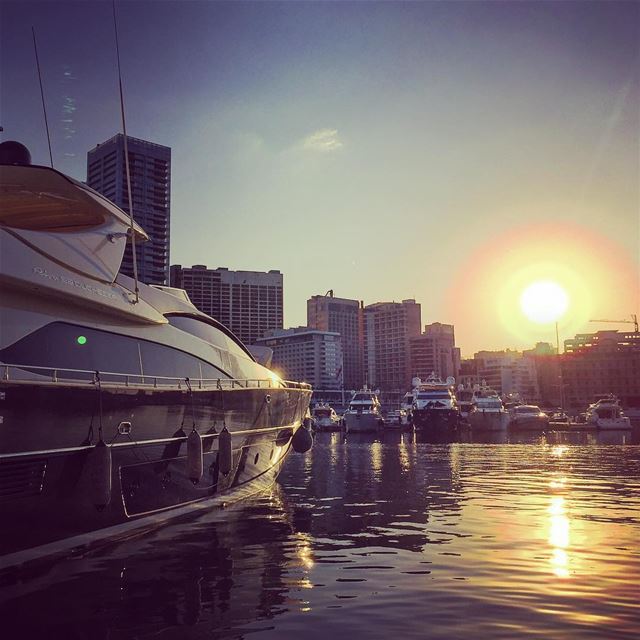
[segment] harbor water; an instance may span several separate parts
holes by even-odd
[[[533,433],[501,443],[483,442],[427,443],[414,434],[318,434],[313,450],[304,455],[290,455],[276,485],[270,493],[74,557],[1,574],[0,599],[4,637],[79,638],[294,638],[450,638],[475,637],[506,638],[636,638],[640,624],[640,447],[636,434]]]

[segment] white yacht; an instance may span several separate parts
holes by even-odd
[[[343,419],[347,432],[351,433],[356,432],[368,432],[377,431],[383,424],[380,402],[376,393],[370,390],[365,387],[354,394],[344,415]]]
[[[143,285],[117,272],[132,232],[139,243],[148,237],[124,212],[95,191],[49,167],[31,165],[28,149],[14,141],[0,144],[0,486],[1,554],[12,554],[65,540],[72,545],[148,525],[190,507],[219,504],[271,485],[290,449],[308,450],[309,434],[302,426],[312,393],[309,385],[285,381],[260,364],[228,329],[195,308],[184,291]]]
[[[444,382],[433,373],[423,382],[419,377],[415,377],[412,382],[413,388],[413,406],[412,413],[414,426],[418,430],[426,431],[438,434],[450,433],[459,429],[460,415],[454,390],[455,379],[451,376]]]
[[[586,419],[587,424],[603,430],[622,430],[631,429],[631,423],[629,418],[624,413],[618,399],[614,396],[608,396],[600,399],[595,403],[588,407]]]
[[[509,413],[505,409],[501,399],[496,391],[484,385],[477,385],[473,392],[472,408],[468,418],[471,426],[473,430],[483,431],[499,431],[506,430],[509,423]]]

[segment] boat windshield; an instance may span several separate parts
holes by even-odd
[[[445,391],[444,392],[438,391],[432,391],[430,392],[418,393],[417,396],[418,399],[427,399],[431,400],[438,399],[444,399],[448,400],[452,398],[449,393]]]
[[[473,391],[469,390],[462,390],[457,392],[457,396],[458,400],[463,401],[470,401],[473,397]]]
[[[352,401],[371,401],[372,399],[372,395],[368,393],[358,393],[353,397]]]
[[[331,413],[331,410],[326,408],[321,408],[323,409],[315,409],[314,411],[314,415],[318,417],[330,417]]]
[[[370,403],[364,403],[364,402],[360,404],[351,404],[350,406],[350,410],[352,411],[371,410],[374,404]]]

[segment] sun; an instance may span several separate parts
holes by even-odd
[[[523,313],[530,321],[541,324],[553,323],[559,320],[566,312],[569,306],[569,297],[566,291],[561,285],[556,282],[548,280],[540,280],[532,283],[523,290],[520,296],[520,307]]]

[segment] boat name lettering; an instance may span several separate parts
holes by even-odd
[[[88,292],[110,299],[117,299],[117,297],[114,293],[98,288],[64,275],[52,274],[48,272],[45,268],[37,267],[33,267],[34,273],[50,280],[57,282],[61,282],[70,286],[74,286]]]

